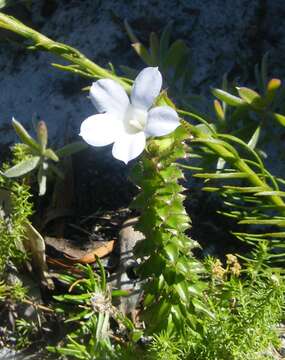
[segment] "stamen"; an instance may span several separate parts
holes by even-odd
[[[137,119],[131,119],[129,122],[129,124],[138,129],[139,130],[143,130],[144,128],[144,124],[143,124]]]

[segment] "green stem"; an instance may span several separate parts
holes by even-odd
[[[268,191],[272,191],[272,189],[267,183],[260,179],[258,175],[249,167],[243,159],[237,157],[222,145],[209,142],[204,142],[203,144],[216,153],[220,157],[229,163],[235,168],[242,172],[245,172],[248,176],[249,182],[255,186],[260,186],[264,188],[268,189]],[[202,139],[213,139],[209,135],[205,133],[200,130],[195,126],[189,123],[184,120],[181,120],[183,127],[187,129],[191,134],[197,138]],[[272,203],[280,207],[285,207],[285,203],[283,202],[282,198],[276,195],[269,195],[268,198]]]
[[[183,145],[188,133],[180,126],[175,132],[164,138],[152,140],[148,143],[147,149],[132,171],[132,179],[140,187],[141,191],[132,203],[132,207],[136,209],[141,213],[136,228],[145,235],[145,240],[137,244],[134,254],[142,260],[138,270],[139,277],[145,280],[145,292],[143,317],[146,324],[148,333],[165,330],[183,332],[185,327],[186,323],[194,329],[195,325],[189,322],[190,315],[207,308],[202,299],[202,284],[199,276],[204,272],[202,264],[190,252],[196,246],[195,242],[184,233],[190,226],[191,221],[183,205],[184,197],[182,193],[184,189],[178,182],[184,176],[177,163],[176,159],[185,157],[187,148]]]
[[[123,79],[96,64],[87,58],[80,52],[72,47],[55,41],[30,28],[22,23],[16,19],[10,16],[0,13],[0,27],[11,31],[19,35],[31,40],[34,44],[35,48],[46,50],[60,56],[64,59],[70,62],[79,66],[84,70],[88,72],[95,77],[104,78],[109,78],[114,80],[120,83],[124,87],[126,91],[130,92],[131,85]]]

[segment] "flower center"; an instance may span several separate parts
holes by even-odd
[[[147,119],[147,111],[137,108],[136,108],[131,105],[129,105],[124,118],[124,123],[126,131],[131,134],[143,131],[146,125]]]

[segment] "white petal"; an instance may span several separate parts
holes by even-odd
[[[113,143],[121,132],[122,130],[122,123],[115,118],[112,114],[106,113],[104,114],[99,114],[91,116],[82,122],[80,130],[80,134],[87,143],[93,146],[104,146]]]
[[[125,91],[121,85],[114,81],[110,79],[102,79],[93,83],[90,90],[90,96],[91,100],[98,111],[99,112],[104,112],[123,113],[127,108],[129,104],[129,99]]]
[[[146,141],[144,131],[143,133],[142,131],[134,134],[129,134],[125,133],[121,135],[115,143],[114,142],[112,153],[115,158],[122,161],[126,164],[133,159],[140,155],[143,151],[145,147]]]
[[[131,93],[131,102],[133,106],[146,110],[150,108],[153,103],[155,99],[159,94],[162,86],[162,77],[157,67],[149,67],[144,69],[139,73],[134,82]]]
[[[168,106],[162,106],[160,107],[156,107],[150,110],[148,114],[147,125],[146,123],[145,132],[147,136],[162,136],[170,133],[176,129],[180,124],[178,115],[175,110]]]

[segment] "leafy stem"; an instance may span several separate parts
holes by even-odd
[[[0,27],[14,32],[23,37],[32,41],[34,46],[30,46],[30,49],[45,50],[60,56],[61,57],[74,65],[63,66],[55,64],[55,67],[59,67],[62,69],[67,70],[82,75],[90,77],[91,76],[97,78],[108,78],[118,81],[128,92],[131,87],[129,83],[119,77],[111,72],[101,67],[90,60],[80,52],[74,48],[65,44],[57,42],[28,27],[13,17],[0,13]]]

